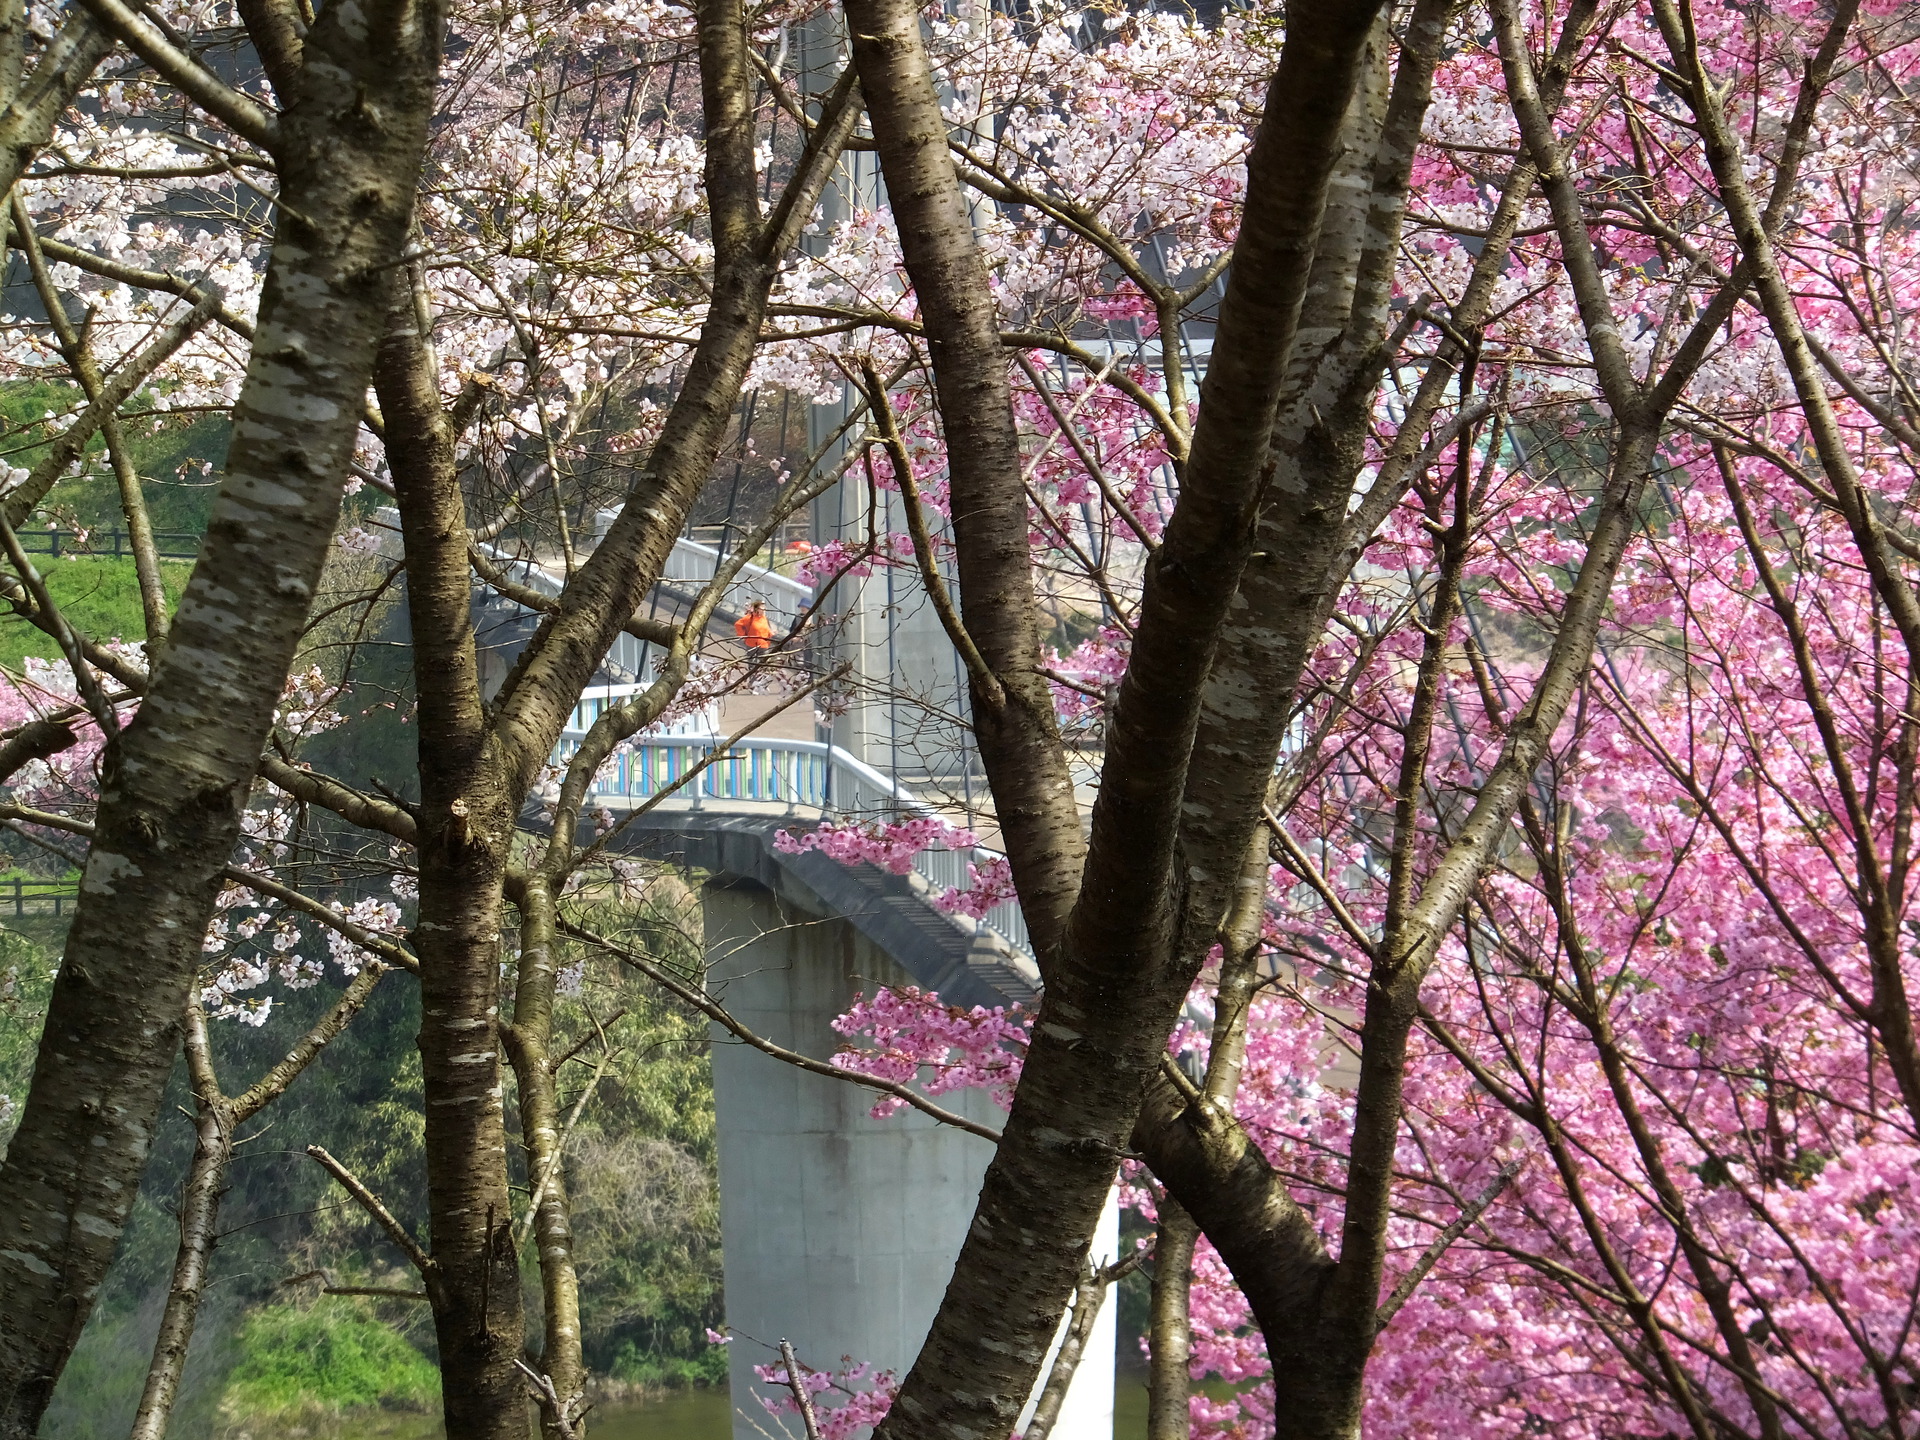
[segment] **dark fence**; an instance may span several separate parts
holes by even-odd
[[[22,530],[17,533],[24,553],[57,557],[77,555],[122,558],[133,554],[129,533],[123,529],[93,529],[84,532],[51,527],[43,530]],[[157,555],[162,558],[191,560],[197,557],[202,536],[181,532],[155,532],[153,537]]]
[[[0,914],[4,914],[10,905],[12,915],[17,919],[32,915],[52,915],[59,918],[74,902],[77,892],[72,882],[23,880],[16,878],[10,881],[0,881]]]

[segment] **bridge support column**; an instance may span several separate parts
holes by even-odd
[[[754,1376],[753,1365],[773,1362],[780,1339],[791,1340],[803,1364],[831,1370],[846,1357],[903,1375],[926,1336],[969,1222],[991,1149],[987,1142],[912,1112],[874,1121],[872,1092],[783,1064],[716,1031],[714,1052],[725,1283],[735,1440],[760,1440],[778,1432],[759,1400],[772,1392]],[[761,1035],[814,1057],[830,1057],[842,1042],[829,1023],[861,992],[913,983],[909,975],[844,919],[811,914],[756,883],[709,884],[702,894],[710,984],[737,1017]],[[1114,1345],[1110,1299],[1054,1432],[1058,1440],[1111,1440]],[[942,1102],[988,1124],[1002,1118],[985,1094],[962,1091]],[[1105,1225],[1108,1257],[1117,1236]]]

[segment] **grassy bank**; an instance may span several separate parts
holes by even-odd
[[[51,596],[75,630],[89,639],[104,643],[115,640],[137,643],[144,639],[145,629],[135,564],[131,558],[64,557],[57,559],[42,557],[39,566]],[[9,611],[0,615],[0,666],[17,671],[29,656],[50,660],[60,658],[59,646],[52,638]],[[191,570],[191,561],[162,561],[161,573],[170,608],[177,603]]]

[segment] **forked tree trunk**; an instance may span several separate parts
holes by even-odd
[[[706,185],[716,238],[716,272],[707,316],[683,383],[643,469],[602,543],[581,563],[490,706],[482,703],[472,628],[467,519],[453,459],[453,435],[439,398],[424,296],[396,283],[390,332],[375,369],[402,522],[419,712],[419,919],[415,930],[423,997],[421,1033],[435,1309],[448,1440],[520,1440],[528,1431],[527,1382],[519,1366],[524,1338],[501,1090],[500,937],[511,843],[518,814],[585,686],[655,581],[711,468],[751,365],[773,280],[812,210],[859,111],[850,76],[830,95],[786,193],[763,219],[754,164],[753,85],[744,10],[737,0],[701,0],[697,8],[707,148]],[[577,1333],[565,1335],[572,1286],[570,1258],[555,1253],[545,1274],[561,1332],[554,1359],[577,1350]],[[559,1242],[565,1222],[564,1177],[557,1175],[539,1223],[543,1244]],[[551,1128],[536,1087],[529,1114],[537,1132]]]
[[[989,709],[980,744],[997,804],[1041,810],[1004,828],[1017,885],[1041,950],[1046,989],[1018,1091],[951,1282],[928,1339],[879,1433],[889,1440],[1002,1440],[1028,1395],[1077,1279],[1125,1142],[1192,974],[1174,973],[1182,894],[1195,877],[1176,865],[1175,841],[1202,683],[1250,546],[1250,522],[1341,131],[1378,4],[1361,0],[1292,7],[1287,42],[1249,165],[1247,214],[1221,313],[1199,423],[1179,503],[1148,569],[1131,663],[1115,710],[1083,877],[1072,791],[1045,784],[1053,769],[1027,758],[1044,736],[1006,737]],[[1016,590],[1031,563],[1017,440],[1006,395],[1006,357],[922,41],[919,8],[900,0],[849,0],[849,29],[903,252],[926,328],[951,455],[964,620],[980,651],[1011,668],[997,679],[1012,697],[1026,680],[1010,667],[1032,665],[1031,614],[1019,613]],[[968,585],[968,551],[988,557],[985,595]],[[970,476],[980,455],[1003,457],[991,472]],[[1231,896],[1244,836],[1223,892]]]

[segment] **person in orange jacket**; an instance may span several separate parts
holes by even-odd
[[[735,632],[748,650],[762,650],[770,648],[773,630],[763,601],[755,600],[748,607],[747,612],[735,622]]]

